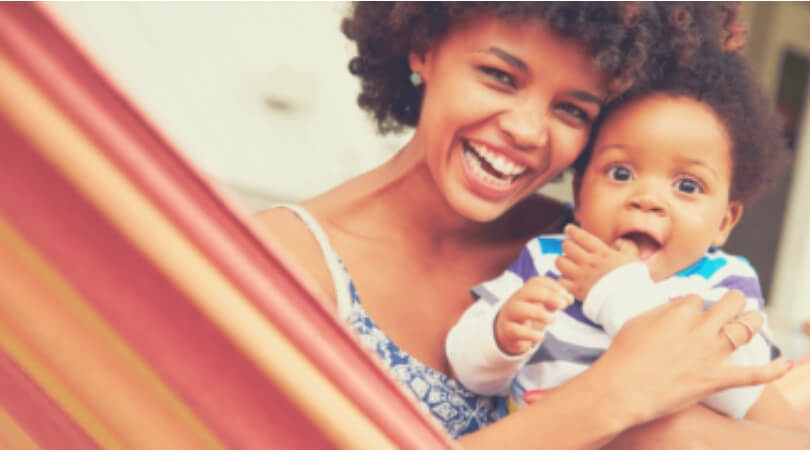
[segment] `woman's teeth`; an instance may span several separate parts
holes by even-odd
[[[505,187],[512,183],[516,177],[523,173],[528,167],[517,164],[505,158],[504,156],[491,151],[484,147],[465,142],[464,149],[464,155],[475,175],[483,181],[496,186]]]

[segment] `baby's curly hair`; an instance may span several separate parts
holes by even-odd
[[[731,140],[732,175],[729,198],[749,205],[774,185],[791,156],[783,134],[781,119],[769,98],[764,92],[748,62],[738,53],[719,50],[710,46],[703,46],[693,54],[691,63],[688,68],[679,67],[677,61],[658,61],[659,73],[642,86],[637,86],[625,93],[605,109],[596,124],[588,147],[574,164],[575,169],[581,173],[587,165],[591,145],[601,126],[611,113],[629,102],[655,95],[668,95],[675,98],[684,97],[691,98],[709,107],[724,126]]]
[[[726,3],[570,2],[519,2],[513,3],[473,2],[362,2],[354,4],[350,16],[343,20],[342,30],[349,39],[356,41],[359,54],[350,61],[349,70],[362,79],[358,104],[374,116],[380,133],[395,132],[418,123],[421,104],[421,88],[413,86],[409,81],[410,72],[408,56],[411,51],[422,54],[442,38],[458,23],[481,14],[490,14],[503,20],[516,21],[531,19],[539,20],[561,35],[578,39],[587,47],[596,67],[611,78],[610,90],[615,96],[648,78],[658,69],[647,63],[651,56],[672,58],[687,66],[696,49],[705,44],[733,50],[744,45],[745,29],[737,23],[739,5]]]

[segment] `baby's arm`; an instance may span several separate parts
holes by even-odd
[[[446,342],[446,353],[456,378],[469,389],[480,394],[493,395],[506,392],[516,373],[531,355],[530,350],[536,347],[542,339],[545,326],[552,321],[554,311],[568,305],[573,300],[555,281],[545,277],[534,277],[525,281],[512,271],[507,271],[499,277],[474,288],[473,293],[479,297],[464,313],[448,334]],[[529,259],[527,251],[521,257]]]

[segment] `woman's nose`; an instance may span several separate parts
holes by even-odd
[[[542,113],[540,108],[536,105],[523,104],[501,114],[499,118],[500,127],[503,132],[508,135],[514,145],[521,149],[531,149],[547,145],[549,139],[548,132],[548,120]]]

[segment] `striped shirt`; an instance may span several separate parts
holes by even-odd
[[[640,262],[626,265],[612,271],[597,282],[583,302],[576,302],[559,313],[546,329],[545,337],[540,345],[521,355],[509,356],[500,351],[494,337],[494,321],[501,306],[530,278],[540,275],[556,279],[561,275],[555,266],[555,260],[562,252],[563,234],[534,238],[525,246],[517,260],[500,276],[473,288],[472,293],[475,300],[447,336],[447,355],[458,379],[470,389],[481,394],[509,394],[512,406],[522,406],[522,393],[528,390],[553,388],[581,373],[604,353],[614,336],[626,321],[675,297],[691,294],[702,296],[708,307],[719,299],[730,289],[739,289],[747,299],[746,310],[763,309],[764,303],[755,270],[745,258],[727,254],[718,249],[709,249],[701,259],[682,271],[658,283],[653,282],[645,265]],[[717,393],[705,400],[706,405],[732,417],[743,417],[762,392],[762,386],[731,389]],[[732,363],[739,365],[763,364],[779,355],[778,349],[773,346],[764,325],[759,334],[732,354]]]

